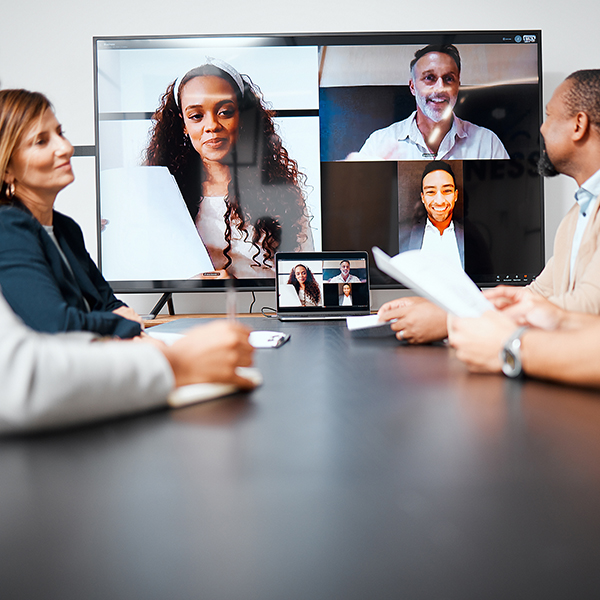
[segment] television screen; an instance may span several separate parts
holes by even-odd
[[[543,267],[543,189],[536,165],[540,152],[541,86],[540,31],[418,33],[94,38],[99,262],[104,275],[118,292],[213,290],[224,287],[224,280],[233,276],[241,289],[275,289],[274,255],[278,251],[369,251],[375,244],[391,255],[414,248],[446,253],[455,258],[477,284],[529,282]],[[371,287],[397,287],[396,283],[371,266]]]

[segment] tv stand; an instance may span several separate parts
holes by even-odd
[[[144,319],[148,320],[152,320],[156,318],[159,313],[166,303],[168,308],[169,313],[170,317],[175,315],[174,307],[171,292],[165,292],[161,297],[149,314],[144,316]]]

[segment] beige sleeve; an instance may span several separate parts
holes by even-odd
[[[553,257],[551,257],[542,271],[534,281],[526,287],[545,298],[549,298],[553,293]]]
[[[594,218],[584,233],[575,264],[575,273],[573,286],[570,282],[570,261],[573,238],[579,210],[576,204],[564,218],[557,231],[554,247],[554,256],[550,259],[542,272],[538,277],[529,287],[532,291],[538,293],[562,308],[568,310],[593,314],[600,314],[600,216],[597,211]]]
[[[145,343],[124,341],[92,342],[92,336],[83,333],[53,335],[37,333],[25,326],[15,315],[0,294],[0,325],[3,333],[0,342],[0,432],[13,432],[62,427],[146,410],[165,405],[167,396],[174,386],[174,377],[168,361],[157,348]]]

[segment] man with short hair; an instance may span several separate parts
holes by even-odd
[[[406,119],[372,133],[358,153],[351,155],[351,159],[415,160],[430,159],[508,159],[509,155],[497,135],[490,130],[461,119],[454,115],[453,109],[457,101],[460,85],[461,59],[457,48],[450,44],[433,45],[418,50],[410,64],[409,88],[416,101],[416,110]]]
[[[328,280],[329,283],[360,283],[361,281],[358,277],[350,273],[350,262],[344,259],[340,263],[340,274],[335,276]]]
[[[476,319],[454,319],[450,325],[450,343],[457,348],[457,354],[472,370],[482,372],[503,372],[510,376],[518,376],[522,372],[538,377],[570,383],[600,387],[600,372],[596,358],[600,352],[600,240],[600,69],[574,72],[559,86],[546,108],[546,119],[541,129],[546,148],[539,167],[547,177],[562,173],[573,177],[580,186],[575,195],[576,204],[562,221],[556,234],[555,253],[538,279],[529,288],[513,290],[502,286],[488,295],[501,311],[491,311]]]
[[[421,201],[427,213],[414,220],[400,224],[399,231],[399,252],[418,249],[428,252],[441,253],[464,267],[464,230],[462,224],[454,219],[454,209],[458,196],[454,173],[450,165],[442,161],[431,161],[425,168],[421,177]]]

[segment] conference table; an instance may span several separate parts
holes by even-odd
[[[290,332],[291,340],[277,349],[256,350],[255,362],[265,380],[259,389],[176,410],[160,410],[74,429],[0,440],[1,599],[141,599],[274,600],[596,598],[600,595],[600,392],[530,380],[509,380],[497,375],[471,375],[444,344],[411,348],[391,336],[357,337],[341,322],[283,323],[261,317],[242,319],[250,328]]]

